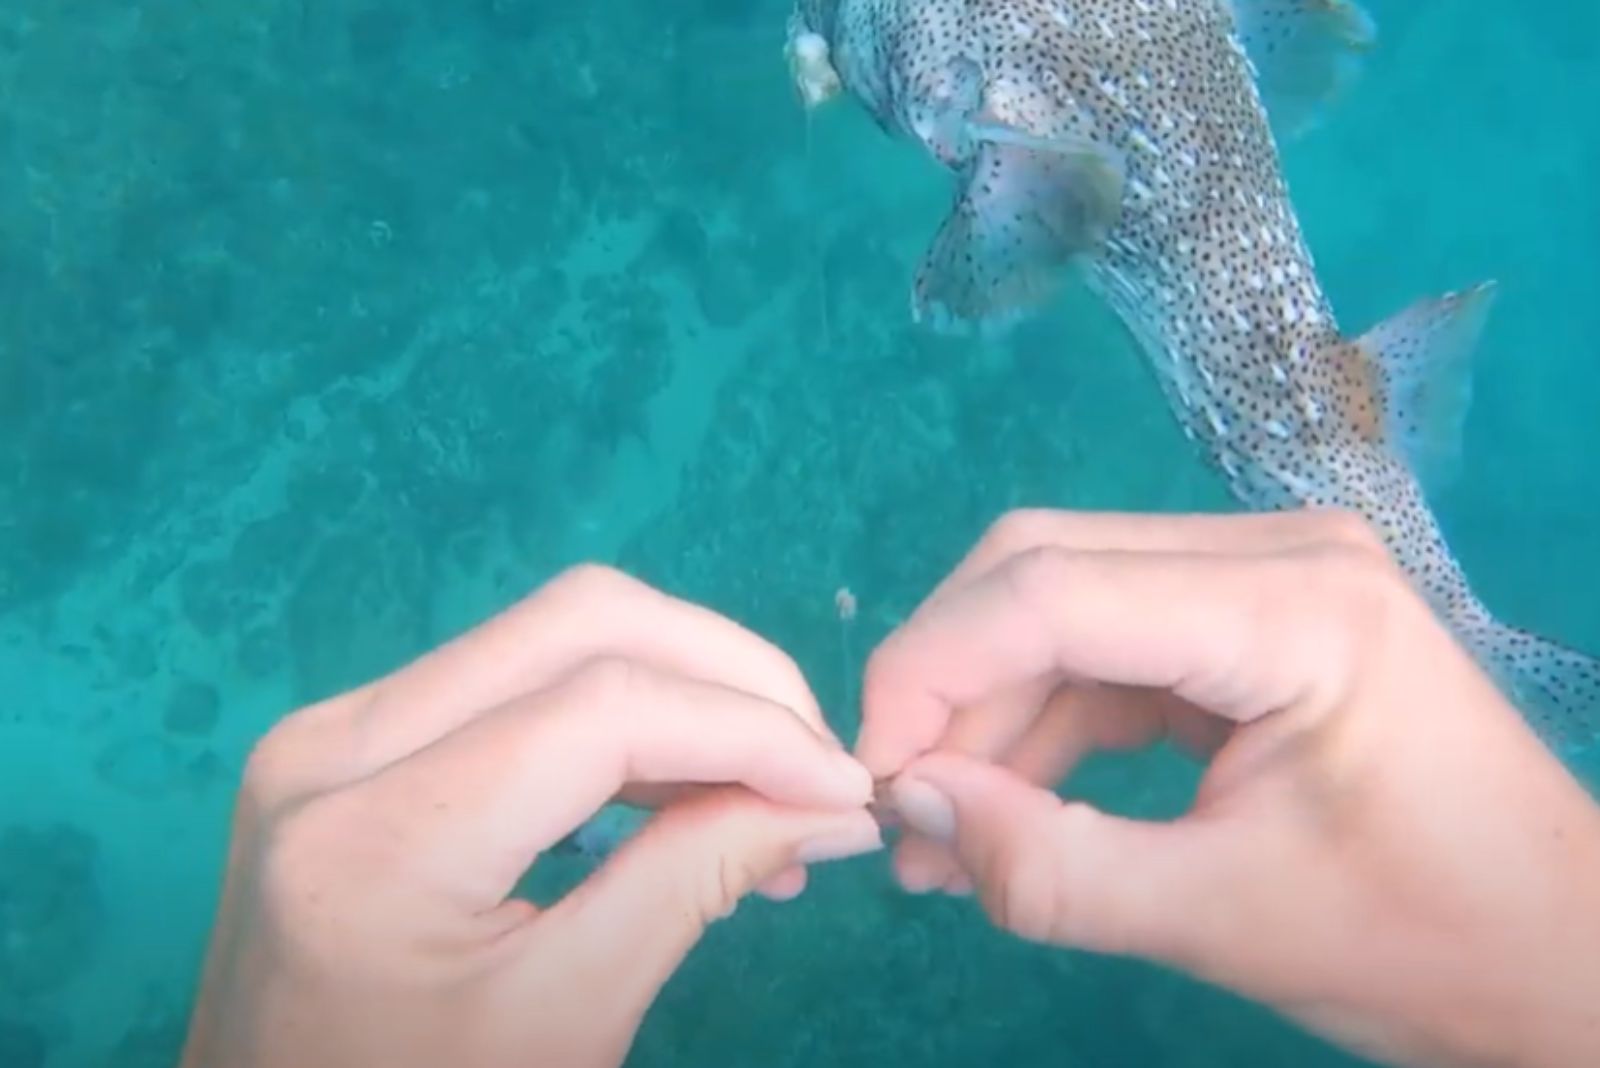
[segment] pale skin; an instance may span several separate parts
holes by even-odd
[[[648,1005],[707,926],[757,890],[782,900],[804,890],[805,866],[881,847],[869,801],[876,778],[910,829],[892,859],[907,890],[972,892],[997,926],[1027,939],[1160,961],[1269,1005],[1329,1039],[1390,1064],[1562,1068],[1596,1063],[1600,1025],[1600,810],[1434,621],[1360,523],[1334,512],[1247,517],[1158,517],[1032,512],[1006,516],[870,659],[862,688],[864,725],[853,757],[833,738],[792,659],[738,625],[604,569],[582,568],[394,675],[289,717],[261,742],[244,778],[223,898],[185,1056],[185,1068],[319,1068],[338,1065],[620,1065]],[[1131,823],[1050,792],[1094,748],[1138,748],[1167,735],[1209,765],[1191,811],[1172,823]],[[580,888],[545,911],[508,896],[523,870],[604,801],[619,794],[660,814]]]

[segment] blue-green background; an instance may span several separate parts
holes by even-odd
[[[907,279],[948,197],[942,175],[844,103],[805,120],[785,79],[782,0],[6,0],[0,27],[0,1065],[159,1065],[172,1061],[213,903],[232,788],[250,742],[289,709],[390,668],[510,602],[575,560],[605,560],[751,624],[798,656],[841,732],[855,729],[846,686],[871,647],[1003,509],[1021,504],[1147,509],[1229,508],[1228,498],[1182,439],[1127,340],[1083,293],[998,346],[931,338],[907,324]],[[1600,9],[1579,0],[1370,0],[1383,37],[1363,79],[1320,131],[1289,148],[1285,166],[1326,287],[1351,333],[1421,297],[1492,276],[1503,288],[1480,355],[1464,479],[1437,504],[1480,593],[1507,618],[1600,649],[1600,493],[1598,128]],[[665,993],[639,1040],[636,1065],[1332,1066],[1352,1063],[1252,1008],[1145,966],[1025,947],[989,930],[969,902],[911,899],[892,891],[880,857],[823,870],[797,905],[752,904],[715,931]],[[1078,787],[1126,812],[1174,812],[1194,773],[1160,756],[1091,768]],[[845,628],[833,604],[839,586],[855,592],[862,613]]]

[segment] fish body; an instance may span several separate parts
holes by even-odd
[[[1078,272],[1106,300],[1137,341],[1181,424],[1247,508],[1341,507],[1365,516],[1428,602],[1553,744],[1570,750],[1592,742],[1600,731],[1600,661],[1500,622],[1475,596],[1426,501],[1425,480],[1450,476],[1470,393],[1470,362],[1496,289],[1490,282],[1419,302],[1357,337],[1342,332],[1320,283],[1280,168],[1279,141],[1305,130],[1349,79],[1353,64],[1375,39],[1371,20],[1350,0],[798,0],[789,23],[789,53],[797,83],[812,106],[840,92],[855,97],[886,132],[921,143],[956,179],[956,200],[917,269],[911,297],[913,317],[938,329],[999,330],[1045,305],[1068,272]]]

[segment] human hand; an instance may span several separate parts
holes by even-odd
[[[561,577],[507,612],[380,681],[301,711],[271,731],[251,757],[237,811],[222,904],[183,1063],[186,1068],[349,1068],[353,1066],[610,1066],[622,1063],[645,1010],[706,927],[758,886],[777,898],[800,892],[805,864],[862,852],[880,845],[866,772],[827,731],[813,697],[789,657],[729,621],[603,569],[582,568]],[[591,878],[546,911],[509,896],[534,859],[617,794],[662,810]]]
[[[895,868],[908,889],[975,890],[998,925],[1029,939],[1160,961],[1264,1003],[1360,1053],[1401,1064],[1567,1067],[1600,1063],[1600,811],[1438,623],[1361,521],[1330,512],[1224,517],[1147,517],[1030,512],[1004,518],[909,620],[869,658],[857,754],[877,777],[894,776],[889,795],[914,833],[896,849]],[[1189,813],[1172,823],[1129,821],[1047,792],[1089,751],[1138,748],[1165,736],[1210,762]]]

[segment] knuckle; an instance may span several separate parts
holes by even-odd
[[[1039,942],[1059,939],[1060,907],[1057,902],[1058,883],[1049,851],[1039,847],[1039,842],[1028,843],[1023,835],[1013,835],[993,849],[980,884],[988,889],[982,893],[983,904],[991,919],[996,925],[1023,939]]]
[[[1369,554],[1385,554],[1386,548],[1382,539],[1373,525],[1359,512],[1351,508],[1335,507],[1313,508],[1309,513],[1311,520],[1321,537],[1331,543],[1356,549]]]
[[[308,710],[301,710],[286,717],[259,738],[250,749],[242,768],[240,791],[243,797],[258,806],[267,807],[282,804],[308,785],[307,743],[315,732]]]
[[[1011,558],[1003,573],[1012,594],[1023,603],[1044,608],[1053,592],[1066,586],[1074,559],[1067,551],[1051,546],[1034,546],[1022,551]]]
[[[1098,872],[1085,866],[1091,864],[1073,844],[1094,840],[1092,824],[1102,818],[1089,804],[1074,802],[1055,805],[1048,817],[1029,821],[1029,828],[1015,828],[989,855],[980,884],[983,904],[993,923],[1023,939],[1122,955],[1147,951],[1132,913],[1118,903]]]
[[[682,859],[681,878],[669,880],[662,890],[673,901],[673,910],[701,928],[731,915],[741,899],[759,883],[756,859],[740,849],[717,848],[713,843],[739,842],[750,838],[753,819],[760,806],[730,790],[715,789],[687,798],[662,811],[654,825],[658,841],[673,839],[682,844],[675,852]]]
[[[1283,634],[1285,621],[1295,621],[1285,637],[1300,646],[1295,660],[1332,667],[1329,677],[1349,677],[1358,666],[1369,662],[1371,650],[1387,646],[1402,619],[1421,602],[1404,576],[1387,556],[1375,554],[1349,543],[1333,543],[1298,552],[1262,604],[1263,624]]]
[[[773,681],[772,692],[774,697],[780,697],[783,704],[792,704],[798,712],[805,712],[814,705],[809,682],[798,662],[792,655],[778,647],[767,645],[767,655],[771,662],[770,674]]]
[[[633,706],[645,684],[644,676],[645,670],[641,665],[623,656],[605,654],[588,658],[581,663],[569,679],[567,686],[568,692],[577,705],[593,713],[608,715],[621,715]]]
[[[906,660],[902,650],[903,640],[892,634],[868,654],[861,671],[858,698],[862,730],[879,730],[883,722],[893,720],[897,706],[908,685],[907,673],[900,665]]]
[[[283,733],[287,728],[290,721],[286,720],[257,740],[246,757],[241,777],[241,793],[257,801],[267,801],[277,796],[280,791],[279,786],[289,765]]]
[[[1045,509],[1023,508],[1006,512],[991,524],[980,541],[981,546],[1002,557],[1010,556],[1036,546],[1047,540],[1047,533],[1052,523],[1052,513]]]
[[[240,797],[251,807],[262,810],[284,807],[301,797],[313,794],[348,776],[352,758],[347,743],[351,718],[367,706],[342,696],[304,707],[283,718],[255,742],[244,760],[240,784]]]
[[[1311,598],[1301,592],[1298,599],[1303,604],[1331,604],[1339,607],[1346,622],[1372,620],[1383,616],[1397,604],[1405,588],[1403,580],[1386,556],[1377,556],[1351,543],[1339,543],[1314,549],[1304,554],[1298,581],[1310,587]]]
[[[630,592],[637,586],[637,582],[618,569],[595,562],[584,562],[566,568],[550,581],[548,588],[581,598],[615,596]]]
[[[1076,850],[1058,849],[1048,854],[1048,875],[1057,887],[1072,887],[1073,893],[1057,891],[1052,896],[1051,930],[1060,942],[1115,955],[1130,955],[1147,948],[1135,940],[1128,911],[1115,900],[1114,891],[1087,869],[1083,857]],[[1053,823],[1056,840],[1065,844],[1094,840],[1093,825],[1101,819],[1100,814],[1085,802],[1062,804]]]
[[[750,886],[756,882],[749,863],[740,857],[723,854],[712,868],[712,876],[701,883],[697,899],[698,916],[703,924],[709,924],[730,916]]]

